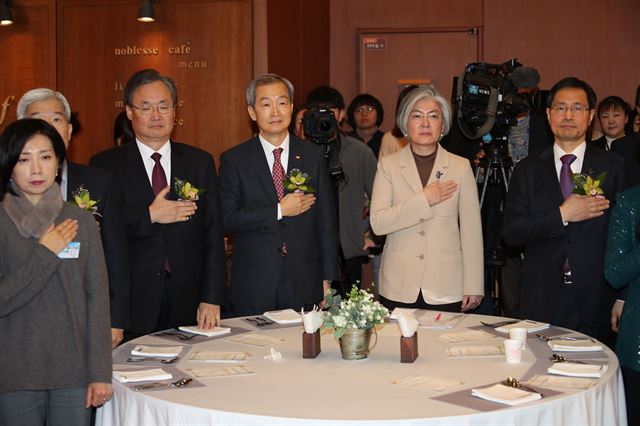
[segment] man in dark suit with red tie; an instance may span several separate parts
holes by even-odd
[[[129,326],[129,289],[130,289],[126,242],[120,218],[118,189],[110,173],[100,169],[67,161],[62,166],[61,186],[64,200],[75,204],[74,196],[81,189],[86,191],[90,200],[95,201],[92,212],[99,224],[109,279],[110,306],[112,346],[116,347],[123,339],[123,330]],[[48,122],[59,132],[67,148],[70,144],[73,128],[71,122],[71,108],[63,94],[47,88],[36,88],[25,93],[18,102],[17,111],[17,118],[38,118]]]
[[[214,162],[210,154],[194,147],[169,140],[174,123],[177,94],[175,83],[155,70],[147,69],[135,73],[126,84],[124,94],[127,115],[135,132],[136,142],[110,149],[91,158],[91,164],[112,172],[119,186],[122,197],[121,209],[127,238],[131,278],[131,331],[133,335],[149,333],[158,330],[197,323],[200,328],[209,329],[218,324],[220,319],[220,308],[224,294],[224,259],[223,236],[218,184]],[[175,192],[175,177],[205,191],[191,200]]]
[[[513,246],[521,245],[525,247],[520,308],[521,317],[542,321],[587,333],[610,345],[613,339],[609,324],[611,311],[614,301],[614,293],[604,280],[603,265],[608,225],[610,202],[624,186],[623,159],[617,155],[596,149],[586,144],[585,135],[593,117],[596,100],[594,90],[586,83],[570,76],[558,82],[549,92],[547,114],[555,140],[554,145],[519,162],[514,169],[506,200],[502,234],[506,243]],[[601,184],[603,195],[573,195],[572,173],[582,173],[595,178],[607,171],[606,179]]]
[[[225,230],[233,235],[231,302],[236,315],[253,315],[276,309],[292,308],[298,311],[303,307],[307,309],[323,300],[323,290],[330,288],[330,281],[338,278],[338,241],[336,212],[325,160],[320,146],[300,140],[288,132],[293,108],[293,85],[287,80],[272,73],[255,78],[247,88],[248,113],[259,129],[259,135],[223,153],[220,166],[221,192]],[[291,173],[295,168],[309,175],[313,193],[293,192],[283,189],[283,176]]]

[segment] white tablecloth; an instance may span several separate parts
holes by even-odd
[[[605,349],[609,369],[595,386],[585,391],[569,392],[517,407],[500,407],[493,411],[484,412],[431,399],[444,393],[491,384],[510,376],[522,378],[538,359],[528,348],[521,364],[507,364],[503,357],[451,359],[446,356],[445,350],[452,345],[436,338],[442,332],[461,331],[491,317],[469,315],[453,330],[419,329],[419,358],[412,364],[401,364],[398,324],[390,323],[380,332],[377,345],[366,360],[350,361],[341,359],[339,346],[331,334],[322,335],[322,353],[315,359],[302,359],[302,327],[263,330],[256,327],[253,331],[287,339],[274,347],[283,354],[283,359],[275,362],[263,359],[271,348],[257,348],[219,339],[193,345],[192,350],[248,351],[253,354],[245,365],[257,374],[249,376],[200,379],[207,386],[146,392],[135,392],[115,381],[113,399],[97,412],[97,425],[335,425],[339,424],[432,425],[626,425],[624,391],[617,359],[609,349]],[[416,390],[393,385],[391,381],[412,375],[431,376],[461,380],[465,385],[442,393]],[[146,335],[135,343],[172,344],[175,343]],[[253,328],[240,319],[223,321],[223,326]],[[183,359],[176,366],[181,369],[196,367],[204,364]],[[495,337],[476,344],[501,344],[503,338]]]

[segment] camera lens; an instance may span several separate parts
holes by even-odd
[[[332,130],[332,125],[330,121],[326,120],[322,120],[321,122],[320,120],[319,126],[320,130],[324,131],[325,132]]]

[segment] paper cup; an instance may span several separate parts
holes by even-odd
[[[521,341],[523,350],[526,349],[527,329],[523,328],[513,328],[509,330],[509,338],[512,340],[517,340]]]
[[[507,363],[520,363],[522,356],[522,341],[518,340],[509,339],[504,341],[505,353]]]

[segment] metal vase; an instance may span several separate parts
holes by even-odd
[[[370,340],[372,332],[372,328],[366,329],[359,329],[347,328],[344,333],[343,336],[339,339],[342,358],[348,360],[355,360],[367,358],[370,350]]]

